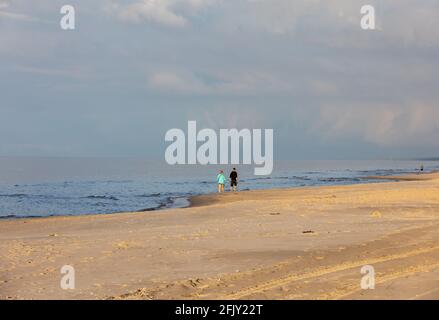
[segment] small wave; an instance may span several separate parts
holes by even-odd
[[[171,197],[166,197],[156,205],[152,207],[150,207],[143,209],[139,210],[139,212],[152,211],[158,210],[170,207],[173,201],[173,198]]]
[[[149,207],[151,208],[146,208],[139,210],[138,211],[138,212],[142,212],[155,211],[161,209],[158,207]]]
[[[98,207],[106,207],[107,205],[107,204],[102,202],[98,202],[94,204],[93,205],[93,206]]]
[[[95,195],[91,195],[83,198],[90,199],[94,199],[109,200],[118,201],[119,199],[113,196],[103,196]]]
[[[151,193],[153,194],[148,194],[136,195],[136,197],[146,198],[157,197],[161,196],[161,193]]]
[[[20,217],[20,216],[13,214],[9,214],[11,215],[4,215],[0,216],[0,219],[11,219]]]
[[[132,180],[107,180],[102,182],[107,183],[113,183],[115,184],[120,183],[122,184],[131,183],[134,181]]]
[[[10,214],[8,215],[0,215],[0,220],[13,219],[17,219],[32,218],[36,218],[41,217],[43,216],[35,215],[22,215]],[[53,215],[46,215],[43,217],[48,217]]]
[[[268,177],[264,177],[250,178],[245,179],[249,181],[262,180],[270,180],[273,178],[269,176]]]
[[[350,182],[361,181],[361,179],[360,178],[346,177],[333,177],[331,178],[320,178],[319,181],[324,182],[343,182],[347,181]]]
[[[290,179],[299,180],[311,181],[312,179],[306,176],[294,176]]]
[[[186,207],[190,205],[190,203],[187,197],[185,196],[180,196],[178,197],[167,197],[156,205],[152,207],[145,208],[140,210],[138,210],[138,212],[142,212],[155,211],[167,208],[182,208]]]
[[[0,197],[4,197],[17,198],[22,198],[30,196],[26,194],[17,193],[15,194],[0,194]]]

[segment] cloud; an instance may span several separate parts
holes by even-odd
[[[418,146],[439,148],[439,140],[437,139],[439,132],[439,109],[433,104],[413,103],[400,106],[392,105],[358,105],[356,106],[348,105],[327,106],[321,107],[312,127],[310,131],[324,135],[327,140],[334,141],[339,139],[350,138],[360,139],[366,142],[385,147],[416,147]]]
[[[3,11],[0,11],[0,18],[4,18],[21,21],[28,22],[35,22],[40,21],[39,19],[31,16],[30,15],[15,13]],[[1,3],[0,5],[0,10],[1,8]]]
[[[29,132],[37,132],[47,121],[68,128],[83,125],[82,116],[88,112],[96,114],[87,124],[92,132],[101,123],[107,125],[109,140],[116,136],[109,131],[122,119],[120,140],[132,141],[133,151],[146,143],[138,134],[129,134],[133,121],[149,132],[161,132],[161,128],[192,116],[204,115],[215,123],[230,124],[239,127],[249,119],[257,119],[260,127],[272,127],[279,131],[279,143],[292,146],[288,152],[293,155],[296,144],[303,144],[304,152],[319,153],[325,158],[329,149],[339,150],[348,155],[357,156],[357,151],[364,147],[364,154],[378,150],[403,147],[407,155],[416,154],[419,145],[426,147],[425,153],[434,152],[438,146],[439,93],[436,89],[439,85],[437,50],[439,43],[439,1],[433,0],[367,1],[376,6],[378,31],[363,31],[360,27],[360,10],[363,0],[256,0],[107,0],[95,2],[77,0],[79,24],[76,32],[62,32],[59,27],[59,0],[42,0],[29,7],[29,0],[0,1],[0,57],[1,83],[4,92],[0,109],[17,112],[15,117],[0,117],[3,133],[14,136],[11,143],[19,144],[24,136],[19,125],[30,111],[53,108],[38,121],[29,121]],[[88,150],[99,149],[99,138],[92,138],[82,130],[78,130],[77,143]],[[69,133],[45,133],[40,136],[58,145],[55,149],[62,151],[63,140]],[[125,154],[127,143],[105,147],[107,153]],[[31,16],[52,20],[52,24],[19,22],[30,21]],[[71,116],[66,117],[57,106],[58,101],[64,101],[62,110],[72,110]],[[150,138],[151,146],[162,141],[162,136]],[[170,111],[167,121],[162,121],[164,106]],[[37,143],[33,134],[27,134],[30,143]],[[99,119],[101,114],[109,115],[105,122]],[[119,18],[124,23],[114,23]],[[230,112],[223,112],[228,105]],[[60,141],[50,140],[56,136]]]
[[[112,3],[110,11],[112,12],[116,12],[117,17],[122,20],[134,23],[140,23],[146,21],[170,27],[185,27],[188,23],[187,15],[195,14],[200,9],[212,3],[215,0],[143,0],[127,5],[121,5]]]
[[[174,94],[209,95],[240,95],[249,96],[265,94],[266,95],[311,95],[315,97],[333,95],[337,93],[338,89],[335,83],[323,80],[309,79],[300,79],[300,81],[291,77],[287,74],[274,73],[269,71],[259,70],[232,70],[228,69],[218,70],[206,70],[206,72],[193,72],[187,69],[182,69],[171,71],[169,69],[152,72],[148,77],[148,87],[161,93]]]
[[[125,8],[120,11],[119,16],[122,20],[138,23],[144,20],[148,20],[154,22],[168,26],[176,27],[180,27],[185,26],[187,22],[185,18],[176,14],[171,10],[169,1],[153,1],[149,0],[141,3],[132,4]]]
[[[21,3],[17,4],[17,3],[6,0],[0,0],[0,20],[2,19],[6,19],[25,22],[39,22],[44,21],[30,14],[24,12],[26,7],[23,8],[23,4]]]
[[[334,47],[356,47],[371,48],[376,47],[376,41],[380,41],[383,45],[397,42],[407,45],[439,45],[439,2],[435,0],[427,0],[420,2],[416,0],[383,1],[375,0],[370,0],[366,3],[362,0],[339,0],[335,1],[319,0],[256,0],[252,1],[244,0],[222,2],[222,7],[216,9],[219,18],[215,20],[217,29],[231,33],[238,31],[258,32],[276,35],[290,35],[309,42],[323,44]],[[376,21],[377,29],[374,35],[360,29],[361,7],[366,4],[374,5],[376,12]]]
[[[295,0],[234,0],[236,1],[225,2],[223,6],[223,20],[222,27],[228,30],[241,29],[252,30],[277,34],[287,34],[294,33],[309,21],[317,26],[325,25],[325,29],[332,28],[340,26],[339,22],[350,25],[353,21],[353,17],[359,17],[359,12],[360,8],[352,4],[352,0],[340,0],[336,1],[318,0],[299,1]]]
[[[207,93],[210,91],[209,87],[207,86],[201,81],[190,73],[188,72],[180,72],[161,71],[153,73],[150,77],[148,81],[149,85],[152,89],[157,90],[163,92],[169,93],[169,92],[182,94]]]
[[[416,0],[401,0],[397,2],[384,2],[376,0],[371,0],[367,3],[376,7],[376,21],[377,29],[374,36],[360,28],[361,15],[360,10],[364,4],[364,0],[340,0],[336,1],[318,0],[236,0],[232,1],[212,0],[137,0],[133,3],[120,4],[113,1],[108,5],[109,11],[123,21],[134,23],[148,22],[169,27],[181,28],[190,24],[191,17],[195,16],[203,9],[209,9],[209,20],[204,20],[204,27],[213,31],[232,34],[243,31],[254,32],[276,35],[290,35],[311,43],[323,44],[331,47],[374,48],[378,40],[383,45],[396,42],[404,45],[439,45],[439,3],[435,0],[426,0],[421,4]]]
[[[389,3],[383,4],[383,11],[392,13],[382,15],[383,32],[391,39],[402,42],[406,45],[419,45],[424,46],[439,45],[439,1],[426,0],[422,2],[411,0],[402,0],[394,4]]]

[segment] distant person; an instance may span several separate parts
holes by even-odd
[[[424,170],[424,166],[422,163],[420,167],[420,172],[423,172]]]
[[[226,176],[225,178],[223,170],[220,170],[219,174],[217,175],[218,191],[220,193],[224,192],[224,187],[226,180]]]
[[[230,176],[230,186],[232,191],[237,191],[238,174],[235,167],[234,169],[233,167],[232,173],[231,171],[229,178]]]

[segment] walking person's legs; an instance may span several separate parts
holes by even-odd
[[[224,184],[226,180],[223,170],[220,170],[219,174],[217,175],[218,191],[219,193],[224,192]]]
[[[230,186],[231,191],[236,192],[237,190],[238,172],[237,174],[236,168],[233,168],[232,173],[231,171],[229,178],[230,176]]]

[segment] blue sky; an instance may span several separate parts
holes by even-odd
[[[221,128],[274,128],[275,156],[279,159],[355,159],[436,156],[439,145],[439,2],[435,0],[364,1],[354,0],[314,0],[310,1],[276,0],[146,0],[117,1],[0,0],[0,155],[65,156],[144,156],[162,159],[165,147],[164,134],[170,128],[185,128],[188,120],[197,120],[200,127]],[[360,7],[365,4],[375,5],[377,17],[377,31],[365,31],[360,28]],[[76,30],[64,31],[59,27],[60,9],[66,3],[76,8]]]

